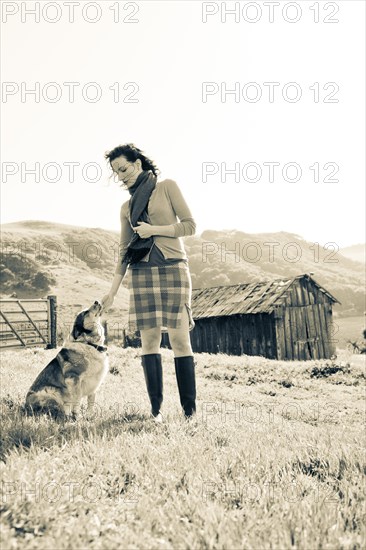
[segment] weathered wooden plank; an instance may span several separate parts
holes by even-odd
[[[299,339],[298,331],[296,313],[296,308],[294,307],[290,307],[292,308],[289,308],[290,321],[293,339],[293,350],[294,360],[299,360],[299,352],[298,337]]]
[[[203,320],[204,321],[200,321],[200,325],[199,342],[200,350],[204,351],[204,342],[203,337],[205,325],[205,321]]]
[[[246,330],[246,336],[244,342],[244,349],[246,354],[250,355],[254,355],[253,348],[253,322],[252,315],[247,315],[243,316],[243,322],[245,322]]]
[[[324,358],[326,354],[324,346],[324,336],[322,333],[322,323],[321,318],[319,312],[319,308],[318,304],[314,304],[313,308],[315,327],[316,332],[318,339],[318,344],[319,348],[320,358]]]
[[[316,303],[316,297],[312,283],[308,280],[306,282],[306,287],[308,295],[309,300],[309,304],[311,305],[315,303]]]
[[[256,341],[255,324],[254,315],[249,315],[248,336],[248,340],[247,345],[249,352],[250,355],[256,355]]]
[[[198,325],[197,342],[198,349],[201,353],[203,350],[203,340],[202,336],[204,328],[202,325],[204,324],[204,321],[197,321],[196,324],[197,327]]]
[[[285,325],[284,324],[284,314],[285,308],[279,307],[275,312],[274,318],[275,322],[276,336],[276,341],[277,359],[288,359],[286,351]]]
[[[244,340],[243,321],[243,317],[242,315],[238,315],[238,319],[239,337],[239,346],[240,354],[241,356],[244,352],[244,344],[243,340]]]
[[[219,343],[218,345],[217,336],[217,320],[213,320],[210,325],[210,338],[211,342],[210,344],[213,351],[213,353],[218,353]]]
[[[220,349],[219,332],[219,325],[218,321],[220,319],[216,318],[212,320],[210,334],[211,343],[211,347],[214,351],[214,353],[218,353]]]
[[[251,329],[251,325],[250,316],[244,315],[243,314],[242,321],[245,328],[243,340],[243,349],[245,354],[250,354],[249,352],[251,344],[250,335]]]
[[[230,342],[228,326],[227,320],[225,317],[224,322],[224,345],[225,353],[230,354]]]
[[[258,333],[257,320],[257,316],[253,314],[252,317],[252,327],[251,325],[252,333],[251,332],[252,340],[252,354],[254,355],[258,355],[259,353],[259,346]]]
[[[270,354],[270,358],[276,359],[277,357],[276,337],[275,330],[275,322],[274,315],[273,313],[269,315],[269,336],[270,346],[269,350]]]
[[[260,317],[257,313],[257,315],[254,315],[254,323],[255,323],[253,328],[254,330],[253,341],[257,342],[256,343],[256,354],[254,355],[261,355],[262,351],[261,344],[261,328]]]
[[[297,325],[298,329],[298,333],[299,353],[300,360],[306,360],[305,350],[306,334],[305,326],[304,322],[303,313],[303,308],[297,307],[296,309],[295,307],[296,313]]]
[[[212,319],[211,318],[207,328],[208,329],[207,332],[208,348],[209,348],[211,353],[216,353],[216,344],[214,347],[213,338],[213,328],[214,320]]]
[[[258,342],[258,337],[257,330],[256,317],[255,315],[251,315],[251,331],[250,335],[251,339],[251,355],[258,355],[258,351],[259,347]]]
[[[322,295],[319,296],[319,289],[315,284],[310,281],[309,280],[308,288],[309,294],[313,296],[312,297],[311,303],[317,304],[322,298]]]
[[[324,295],[317,286],[314,286],[314,292],[316,292],[316,302],[317,304],[321,304],[324,303]]]
[[[296,282],[292,285],[291,290],[291,295],[292,307],[296,307],[298,304],[298,299],[296,289]]]
[[[235,334],[235,335],[236,354],[241,356],[241,348],[240,339],[241,335],[240,324],[240,316],[236,314],[234,322]]]
[[[276,341],[277,359],[280,360],[288,359],[287,355],[286,354],[285,339],[284,328],[284,322],[282,318],[278,317],[277,316],[275,320],[276,334]]]
[[[226,342],[225,335],[226,331],[225,322],[225,318],[223,317],[221,318],[216,318],[215,320],[218,328],[217,331],[217,342],[216,347],[220,348],[220,353],[227,353],[226,346]]]
[[[227,317],[227,327],[228,341],[230,352],[230,354],[235,355],[237,355],[237,340],[236,335],[235,316],[234,315],[232,316]]]
[[[261,314],[262,318],[263,333],[264,339],[264,345],[265,349],[264,353],[266,357],[269,357],[270,353],[269,329],[269,316],[266,314]]]
[[[207,335],[206,337],[208,325],[209,321],[208,320],[204,323],[203,327],[202,336],[202,348],[204,352],[208,352],[207,343]]]
[[[304,278],[299,281],[300,289],[301,287],[302,299],[302,305],[305,306],[309,305],[310,303],[307,286],[307,280]]]
[[[249,315],[241,315],[240,318],[240,323],[242,336],[241,343],[242,341],[241,348],[241,352],[243,355],[243,353],[247,354],[247,343],[250,326],[250,324]]]
[[[321,327],[321,332],[322,340],[324,351],[324,358],[330,358],[329,340],[328,329],[323,304],[317,304],[318,313]]]
[[[291,323],[290,319],[289,308],[284,308],[284,326],[285,338],[286,356],[289,360],[294,358],[294,353],[292,339]]]
[[[230,330],[231,325],[230,324],[230,317],[225,317],[223,320],[224,324],[225,342],[225,346],[226,352],[224,353],[232,354],[233,350],[233,339]]]
[[[202,320],[201,323],[202,323],[201,328],[201,339],[200,337],[201,342],[201,346],[202,352],[206,352],[205,343],[205,333],[207,325],[207,320]]]
[[[307,341],[306,322],[304,314],[304,307],[299,307],[298,309],[297,307],[297,312],[298,320],[301,332],[301,350],[302,360],[308,360],[307,347]]]
[[[304,320],[306,336],[306,341],[304,347],[306,360],[309,360],[314,358],[314,349],[313,351],[314,343],[311,334],[309,318],[308,313],[308,309],[306,306],[302,308],[302,315]]]
[[[291,307],[295,307],[297,304],[297,300],[296,291],[295,291],[293,286],[291,286],[288,290],[288,300],[289,302]]]
[[[309,331],[310,337],[313,341],[312,342],[312,355],[314,359],[319,359],[320,357],[318,339],[316,332],[314,316],[313,307],[314,306],[310,305],[306,308],[307,310],[307,317],[309,325]]]
[[[290,309],[291,316],[291,325],[292,329],[294,332],[294,353],[295,357],[293,357],[297,360],[300,360],[299,341],[301,337],[299,330],[296,312],[296,306],[295,306]]]
[[[210,353],[214,353],[216,351],[212,349],[211,333],[212,329],[212,321],[211,319],[207,319],[204,326],[204,337],[205,341],[204,344],[206,352]]]
[[[333,329],[332,323],[327,314],[327,311],[328,307],[326,302],[325,300],[322,306],[322,313],[324,321],[324,325],[326,326],[327,340],[328,354],[328,358],[332,358],[334,346],[333,342],[334,336],[332,331]]]
[[[296,280],[294,284],[294,289],[296,293],[297,306],[302,306],[303,304],[303,299],[301,285],[299,280]]]
[[[228,340],[231,351],[232,354],[236,355],[236,346],[237,348],[236,339],[236,334],[234,322],[236,316],[232,316],[227,318],[227,326]]]
[[[268,315],[266,314],[259,314],[261,315],[262,335],[262,347],[263,351],[262,356],[267,357],[268,350],[267,339],[268,335],[267,326],[267,321]]]
[[[225,339],[224,341],[225,333],[224,318],[217,318],[216,321],[218,329],[217,330],[217,344],[215,344],[219,347],[220,353],[225,353]]]
[[[258,355],[263,356],[264,354],[263,338],[263,334],[262,319],[260,314],[257,314],[255,317],[256,328],[257,336],[257,351]]]
[[[209,354],[210,350],[208,344],[208,335],[210,323],[210,319],[207,319],[205,322],[204,326],[203,335],[203,344],[205,352],[208,352]]]
[[[328,337],[329,357],[330,357],[335,354],[336,350],[337,338],[337,336],[334,330],[334,327],[332,315],[332,309],[327,305],[325,305],[324,309],[323,309],[325,317],[327,328]]]
[[[265,349],[266,357],[270,358],[271,356],[271,342],[270,321],[270,317],[267,313],[263,315],[264,329],[265,345]]]

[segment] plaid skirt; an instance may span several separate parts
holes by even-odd
[[[128,288],[130,292],[129,319],[129,329],[132,333],[137,330],[159,327],[177,328],[181,326],[184,308],[186,308],[189,318],[189,331],[193,329],[195,325],[192,314],[191,307],[192,284],[188,265],[184,263],[178,263],[170,265],[148,267],[141,269],[129,269],[128,278]]]

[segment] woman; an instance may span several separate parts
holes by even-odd
[[[163,381],[160,348],[162,326],[167,327],[170,344],[174,353],[175,370],[182,408],[187,419],[195,413],[196,404],[195,364],[189,334],[195,325],[191,311],[191,297],[192,287],[187,258],[181,237],[193,235],[196,229],[196,224],[177,184],[172,180],[156,181],[159,171],[154,163],[142,151],[132,144],[125,144],[115,148],[104,155],[113,171],[131,195],[129,200],[122,204],[120,215],[121,227],[119,258],[110,291],[102,300],[103,307],[109,309],[129,266],[128,286],[130,293],[129,330],[140,330],[142,349],[141,359],[153,417],[158,422],[162,422],[161,409],[163,398]]]

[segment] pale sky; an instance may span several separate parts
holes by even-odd
[[[176,1],[80,2],[74,4],[74,23],[69,22],[71,9],[65,1],[51,2],[47,12],[41,12],[47,2],[40,2],[40,22],[24,10],[35,9],[36,2],[2,2],[2,158],[1,223],[31,219],[118,230],[120,204],[130,197],[114,183],[104,160],[104,152],[122,143],[133,142],[155,160],[162,172],[161,179],[172,178],[178,182],[196,220],[199,233],[206,229],[236,229],[249,233],[287,231],[319,243],[336,242],[340,248],[365,241],[364,31],[365,5],[363,1],[318,2],[296,1],[290,9],[282,0],[275,8],[272,24],[267,2],[226,2],[227,9],[238,7],[237,15],[223,14],[222,2]],[[22,98],[21,91],[40,87],[39,101],[29,94]],[[129,95],[138,102],[113,102],[118,85],[121,100]],[[70,86],[63,83],[76,81],[74,103],[69,102]],[[83,167],[90,162],[100,166],[100,175],[90,167],[83,176]],[[239,168],[238,182],[232,173],[224,177],[223,168],[231,169]],[[72,182],[68,163],[79,163]],[[269,163],[277,163],[272,183],[269,179]],[[29,172],[39,162],[39,182]],[[205,162],[215,174],[202,177]],[[211,93],[203,101],[202,86],[207,86]],[[89,102],[97,90],[102,95],[97,102]],[[269,99],[270,83],[274,83],[274,100]],[[226,90],[237,88],[238,95],[222,93]],[[291,102],[295,92],[302,95],[297,102]],[[48,163],[57,163],[60,169],[47,168]],[[119,5],[119,23],[113,20]],[[204,12],[214,12],[203,22]],[[256,93],[262,96],[255,102],[251,101]],[[58,91],[60,100],[51,102]],[[296,178],[296,168],[299,181],[283,181]],[[326,24],[325,19],[340,21]],[[326,182],[325,177],[340,180]]]

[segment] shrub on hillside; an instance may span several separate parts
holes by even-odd
[[[2,284],[10,282],[8,281],[13,281],[15,277],[13,273],[7,268],[2,265],[0,267],[0,283]]]
[[[57,284],[56,283],[56,279],[51,275],[45,272],[38,272],[35,276],[33,280],[33,285],[36,289],[43,290],[49,290],[51,285]]]
[[[25,296],[32,295],[40,291],[44,292],[49,290],[51,286],[56,284],[56,278],[51,274],[43,271],[39,271],[37,263],[31,259],[17,254],[3,254],[2,259],[2,263],[0,266],[0,280],[3,292],[10,293],[14,291],[21,291]]]

